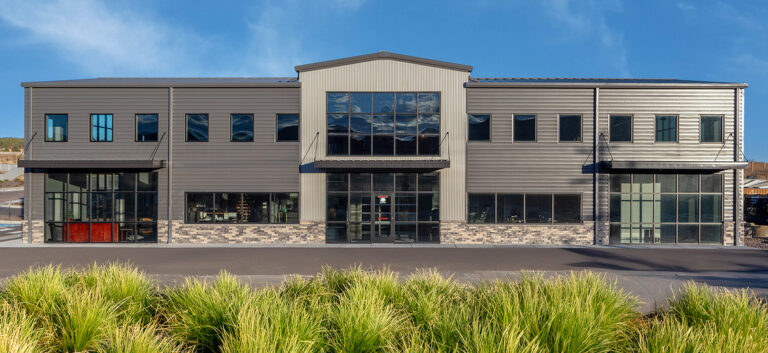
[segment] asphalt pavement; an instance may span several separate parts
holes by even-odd
[[[639,297],[643,304],[640,309],[647,312],[662,304],[688,280],[729,288],[749,288],[759,295],[768,298],[768,251],[743,248],[628,248],[596,247],[476,247],[458,248],[436,247],[412,248],[384,247],[257,247],[211,246],[180,247],[159,244],[150,246],[10,246],[0,247],[0,279],[5,279],[33,266],[55,264],[67,267],[82,267],[93,263],[122,262],[134,264],[161,283],[173,284],[188,276],[211,278],[223,269],[254,285],[278,285],[288,275],[310,276],[319,272],[323,266],[342,268],[358,265],[370,268],[387,267],[406,276],[420,269],[435,269],[460,281],[474,283],[487,280],[520,278],[522,271],[532,271],[548,276],[564,274],[574,271],[589,270],[605,274],[609,279],[617,281],[620,287]]]

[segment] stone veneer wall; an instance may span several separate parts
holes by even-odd
[[[594,243],[594,222],[586,222],[579,224],[546,224],[542,225],[522,224],[470,224],[462,222],[441,222],[440,230],[441,243],[448,244],[515,244],[538,245],[589,245]]]
[[[172,243],[249,243],[272,244],[325,244],[325,223],[319,222],[304,222],[297,224],[187,224],[182,221],[173,221],[173,228]],[[161,227],[157,225],[159,233]],[[167,235],[167,228],[164,229]]]
[[[44,226],[44,222],[40,220],[31,220],[31,229],[32,239],[31,243],[34,244],[44,243],[44,233],[45,231]],[[21,223],[22,227],[22,242],[26,244],[30,244],[29,237],[29,222],[25,220]]]
[[[734,246],[735,244],[734,232],[735,222],[724,222],[724,230],[723,237],[724,245],[729,246]],[[741,244],[744,244],[744,239],[742,233]],[[746,231],[746,227],[742,226],[742,232]]]

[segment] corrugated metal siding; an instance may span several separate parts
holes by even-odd
[[[449,131],[449,138],[442,145],[442,158],[450,158],[451,167],[441,172],[440,216],[442,220],[464,220],[466,204],[465,181],[466,99],[464,85],[467,81],[470,73],[392,60],[382,59],[330,68],[310,71],[300,73],[302,104],[301,154],[310,151],[308,158],[304,163],[312,162],[316,155],[318,159],[326,157],[326,91],[441,91],[441,137]],[[325,173],[302,173],[301,178],[301,219],[308,221],[325,221]],[[310,150],[310,145],[317,133],[319,137]],[[349,160],[360,157],[344,157]],[[372,157],[384,159],[387,157]]]
[[[492,142],[467,142],[467,192],[473,193],[494,192],[514,193],[531,192],[582,192],[583,212],[586,220],[592,218],[592,182],[591,167],[586,171],[581,170],[592,148],[593,118],[593,89],[467,88],[467,105],[469,114],[492,114]],[[582,114],[582,143],[558,143],[558,114]],[[536,114],[537,142],[513,142],[513,114]],[[591,157],[587,164],[591,165]]]
[[[174,88],[173,159],[173,219],[182,221],[184,213],[184,193],[198,191],[265,192],[299,192],[299,142],[275,142],[277,113],[300,113],[299,88]],[[230,117],[232,113],[254,113],[255,142],[237,143],[230,142]],[[186,135],[185,116],[189,113],[209,113],[209,142],[185,142]]]

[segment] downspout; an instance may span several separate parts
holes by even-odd
[[[735,180],[734,185],[734,191],[735,195],[734,200],[734,216],[735,220],[734,229],[734,246],[741,246],[741,239],[742,199],[741,195],[743,191],[742,185],[741,170],[737,169],[734,169],[734,176]],[[739,88],[735,88],[735,107],[734,146],[734,161],[741,161],[740,151],[741,149],[741,123],[743,118],[742,109],[742,98],[743,90]]]
[[[594,231],[594,243],[595,245],[599,244],[599,227],[600,229],[599,220],[599,180],[598,176],[599,168],[599,88],[595,87],[594,90],[594,107],[593,130],[593,185],[594,189],[593,194],[593,209]]]
[[[168,108],[168,156],[166,165],[167,171],[167,218],[168,226],[167,242],[168,244],[172,243],[173,230],[172,217],[172,168],[173,164],[172,160],[173,148],[172,150],[173,140],[172,130],[174,125],[172,124],[174,111],[174,94],[173,87],[169,87]]]
[[[28,188],[28,193],[25,191],[25,199],[23,204],[25,216],[27,220],[27,243],[32,244],[32,219],[33,179],[33,173],[29,173],[29,180],[25,180],[25,190]],[[33,125],[32,120],[33,116],[32,111],[33,107],[32,103],[33,95],[33,87],[29,87],[29,100],[28,104],[29,110],[27,113],[27,118],[25,124],[26,131],[25,135],[32,130]],[[31,159],[31,151],[29,151],[29,146],[23,151],[25,159]]]

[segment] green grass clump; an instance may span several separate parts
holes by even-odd
[[[117,325],[117,306],[99,297],[97,292],[91,291],[81,291],[83,292],[69,294],[64,304],[57,308],[52,319],[53,323],[53,331],[55,339],[55,347],[65,352],[82,352],[94,350],[106,334],[116,329]]]
[[[181,345],[169,338],[162,335],[156,324],[152,323],[145,326],[134,326],[122,325],[111,331],[99,345],[96,350],[97,353],[184,353],[189,351],[183,349]]]
[[[116,306],[118,319],[121,323],[142,325],[150,323],[153,319],[159,298],[156,288],[155,283],[134,267],[122,264],[109,264],[102,266],[92,265],[78,276],[79,284],[86,290],[91,290],[97,292],[100,298]]]
[[[179,287],[168,290],[162,304],[163,314],[172,336],[201,352],[215,352],[219,350],[224,334],[232,332],[241,309],[252,296],[252,291],[230,274],[223,272],[211,283],[205,282],[194,279],[187,279],[185,283]]]
[[[713,289],[707,286],[690,283],[685,286],[680,294],[670,301],[669,310],[662,312],[647,323],[638,328],[636,338],[632,345],[640,352],[768,352],[768,307],[764,301],[758,299],[747,290],[733,291]]]
[[[41,345],[42,337],[42,332],[36,326],[37,320],[28,314],[23,308],[9,304],[4,302],[0,302],[0,352],[27,353],[35,353],[44,351]]]

